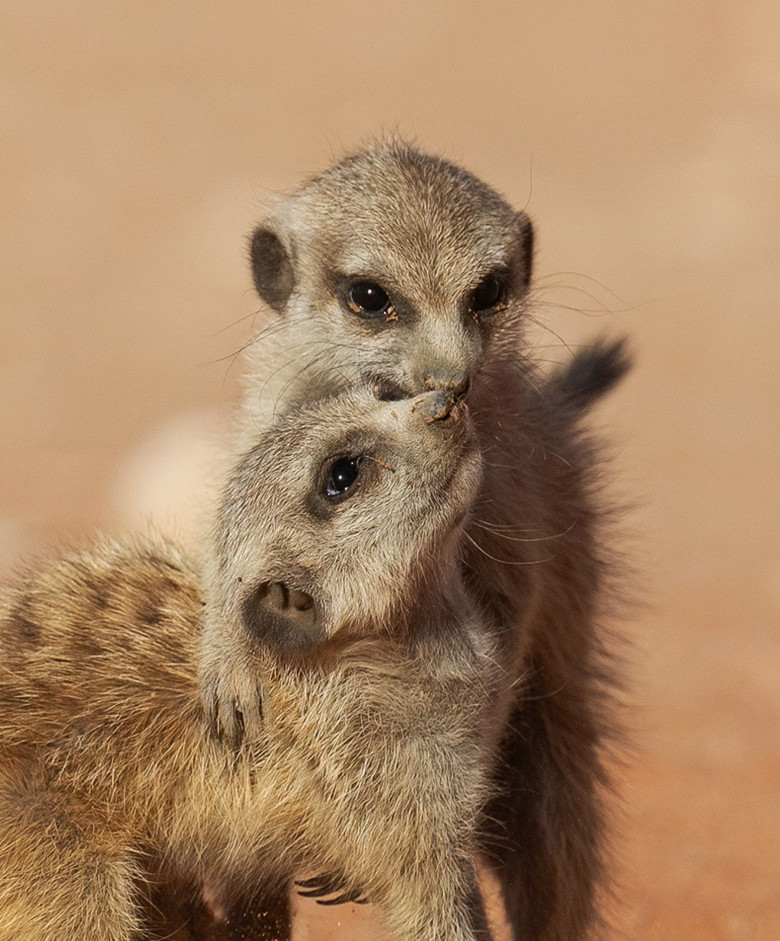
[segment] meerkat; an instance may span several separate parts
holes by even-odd
[[[492,784],[493,797],[481,820],[481,846],[500,882],[507,916],[517,941],[572,941],[586,937],[599,922],[598,897],[605,873],[607,771],[604,754],[616,731],[614,692],[620,680],[600,623],[613,563],[603,532],[606,516],[599,493],[599,452],[581,421],[591,405],[623,376],[629,363],[622,343],[598,343],[550,375],[534,363],[525,338],[534,233],[529,218],[468,171],[396,140],[379,142],[342,160],[284,199],[252,235],[250,254],[255,289],[276,316],[248,347],[247,384],[236,435],[239,450],[277,414],[358,383],[369,383],[387,402],[439,388],[469,403],[485,465],[482,483],[464,538],[463,577],[490,616],[502,661],[513,678],[515,695]],[[261,716],[246,655],[237,656],[231,638],[207,628],[201,678],[213,728],[234,744],[260,726]],[[235,511],[241,514],[242,494],[235,492]]]
[[[65,554],[25,574],[0,595],[0,941],[117,941],[168,936],[153,931],[142,915],[157,883],[211,886],[225,898],[250,895],[259,884],[280,889],[302,870],[322,874],[314,881],[347,898],[368,899],[379,907],[392,937],[404,941],[474,941],[489,938],[474,866],[476,820],[489,796],[489,776],[510,699],[510,678],[500,661],[495,628],[466,586],[462,568],[462,530],[478,490],[482,461],[467,408],[441,389],[389,403],[364,390],[350,390],[287,414],[256,440],[227,480],[207,576],[175,547],[153,541],[103,542],[90,550]],[[245,731],[240,750],[225,750],[207,731],[207,721],[220,721],[210,697],[202,704],[198,669],[207,633],[221,626],[232,659],[254,678],[250,694],[263,720]]]

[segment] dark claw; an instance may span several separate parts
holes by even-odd
[[[346,903],[361,904],[366,904],[368,900],[359,893],[345,893],[333,899],[317,899],[317,904],[325,906],[332,906]]]
[[[309,898],[317,898],[329,894],[327,889],[323,888],[315,888],[308,890],[302,890],[298,889],[298,895],[302,897]]]
[[[317,904],[325,906],[332,906],[342,904],[351,900],[345,895],[343,894],[332,899],[317,899]]]
[[[300,897],[315,898],[318,904],[329,906],[347,903],[365,904],[367,900],[356,890],[352,891],[340,890],[339,881],[334,875],[313,877],[308,879],[294,881]],[[321,898],[332,894],[339,893],[335,898],[329,899]]]
[[[326,877],[319,876],[303,880],[295,880],[294,884],[303,888],[324,888],[328,883]]]

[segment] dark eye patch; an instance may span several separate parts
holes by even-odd
[[[355,483],[359,475],[360,461],[359,457],[353,458],[340,458],[332,463],[328,469],[325,488],[326,495],[330,498],[335,498],[343,496],[348,493]]]
[[[392,311],[390,299],[384,289],[372,282],[359,282],[351,287],[346,295],[349,308],[356,314],[374,316],[381,314],[388,314]]]
[[[477,286],[472,293],[471,300],[471,307],[474,312],[481,312],[491,310],[500,306],[504,303],[506,291],[505,281],[503,277],[496,273],[490,273]]]

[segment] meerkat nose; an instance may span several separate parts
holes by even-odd
[[[438,389],[421,395],[414,399],[411,410],[422,415],[425,421],[429,423],[443,421],[451,416],[455,417],[453,409],[457,401],[457,396],[452,390],[444,389]]]

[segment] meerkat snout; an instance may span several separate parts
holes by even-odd
[[[461,411],[455,408],[461,399],[455,392],[445,389],[437,388],[416,398],[410,409],[419,413],[427,423],[442,422],[449,420],[456,421]]]

